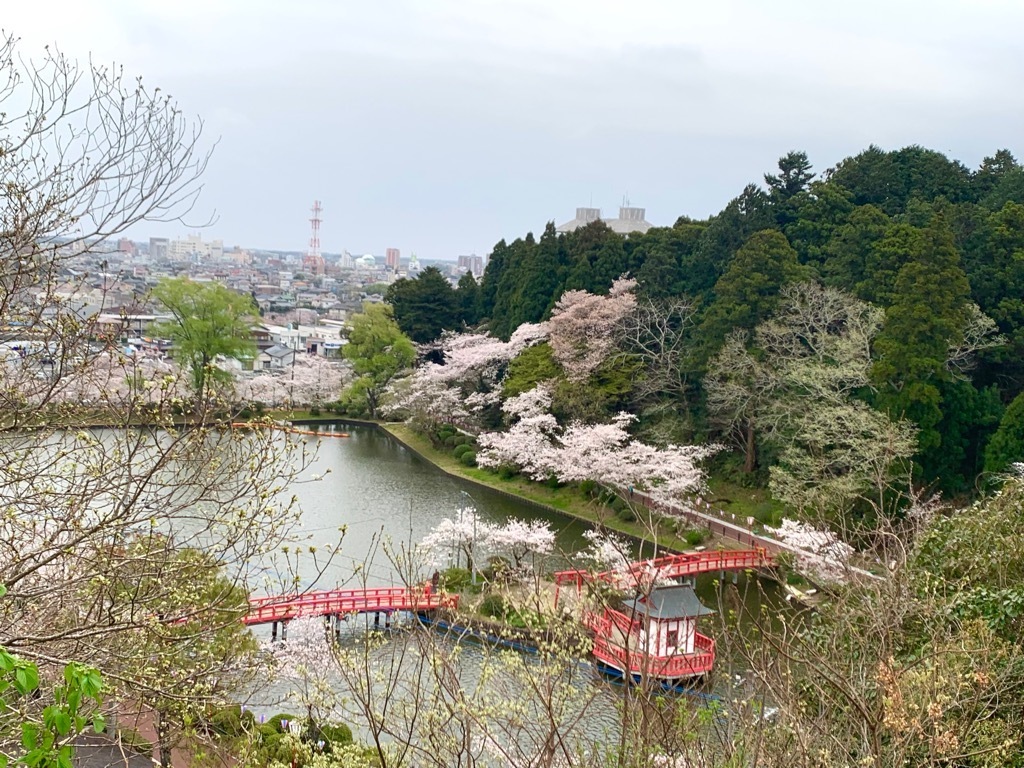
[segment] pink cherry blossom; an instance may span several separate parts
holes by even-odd
[[[698,463],[716,451],[718,446],[669,446],[660,448],[632,439],[625,427],[636,418],[622,412],[609,424],[583,424],[578,421],[562,429],[548,411],[551,401],[550,393],[543,385],[506,401],[503,411],[515,420],[506,432],[483,433],[478,437],[477,464],[487,467],[513,466],[535,480],[542,481],[554,476],[560,482],[596,481],[626,497],[630,488],[646,491],[655,502],[671,503],[698,492],[703,488],[704,474]]]
[[[526,559],[531,556],[551,554],[555,546],[555,533],[548,524],[541,521],[527,521],[513,519],[504,525],[491,527],[488,537],[488,546],[494,553],[505,556],[510,559],[515,570],[520,571],[524,568]]]
[[[560,363],[570,379],[586,379],[597,367],[611,356],[621,332],[623,320],[637,309],[636,299],[632,292],[636,284],[635,280],[621,278],[614,282],[607,297],[580,290],[565,292],[556,304],[548,325],[549,341],[556,360]]]
[[[260,402],[271,406],[300,405],[317,405],[337,399],[342,388],[342,370],[340,364],[316,355],[298,355],[293,365],[272,371],[260,372],[237,381],[235,389],[236,398],[242,402]]]
[[[441,565],[447,562],[454,552],[463,556],[467,562],[478,561],[487,555],[492,524],[482,519],[473,507],[465,507],[458,510],[454,518],[445,517],[422,539],[418,546],[418,550],[427,556],[434,565]]]
[[[830,531],[815,528],[807,523],[790,519],[783,519],[779,528],[765,528],[782,542],[801,552],[797,557],[798,564],[801,570],[824,582],[845,582],[850,563],[850,559],[855,550]]]

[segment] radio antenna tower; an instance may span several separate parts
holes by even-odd
[[[325,271],[325,263],[320,250],[320,244],[319,231],[322,220],[321,215],[322,211],[321,202],[316,199],[311,210],[312,216],[310,220],[311,226],[311,234],[308,251],[304,261],[304,266],[307,271],[315,275],[323,275]]]

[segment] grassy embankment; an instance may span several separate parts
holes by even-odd
[[[708,491],[706,498],[713,508],[734,514],[741,520],[751,517],[755,518],[761,525],[778,526],[785,511],[784,505],[771,497],[767,489],[747,487],[717,475],[708,475]]]

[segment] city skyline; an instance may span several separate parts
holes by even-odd
[[[1013,92],[1024,65],[1016,51],[1015,31],[1024,20],[1024,7],[1007,0],[881,3],[834,6],[802,0],[686,4],[640,0],[627,8],[612,2],[513,0],[499,4],[402,0],[384,6],[367,4],[182,1],[168,6],[109,0],[87,4],[56,0],[46,6],[13,5],[5,10],[4,31],[22,38],[22,54],[34,58],[50,43],[80,61],[123,63],[126,74],[172,94],[185,114],[205,120],[205,147],[217,144],[191,224],[218,215],[213,232],[226,243],[301,251],[308,240],[308,201],[324,201],[323,250],[359,253],[392,247],[430,259],[489,253],[494,243],[566,221],[578,206],[612,209],[627,195],[654,225],[669,225],[680,215],[703,217],[715,213],[748,182],[758,182],[788,150],[805,150],[818,172],[874,143],[889,149],[916,143],[947,153],[972,167],[1006,143],[1008,127],[1024,123],[1023,101],[998,95]],[[192,228],[179,224],[130,235],[185,236]]]

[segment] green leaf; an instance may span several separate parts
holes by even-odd
[[[65,736],[70,733],[72,724],[71,717],[67,712],[62,711],[58,711],[54,718],[54,723],[57,731],[60,736]]]
[[[20,667],[15,670],[15,685],[18,691],[22,694],[26,694],[30,692],[28,669],[24,667]]]
[[[93,729],[95,733],[102,733],[105,729],[105,718],[100,714],[96,714],[93,718]]]
[[[28,750],[34,750],[36,747],[38,738],[36,725],[32,723],[22,722],[22,746]]]

